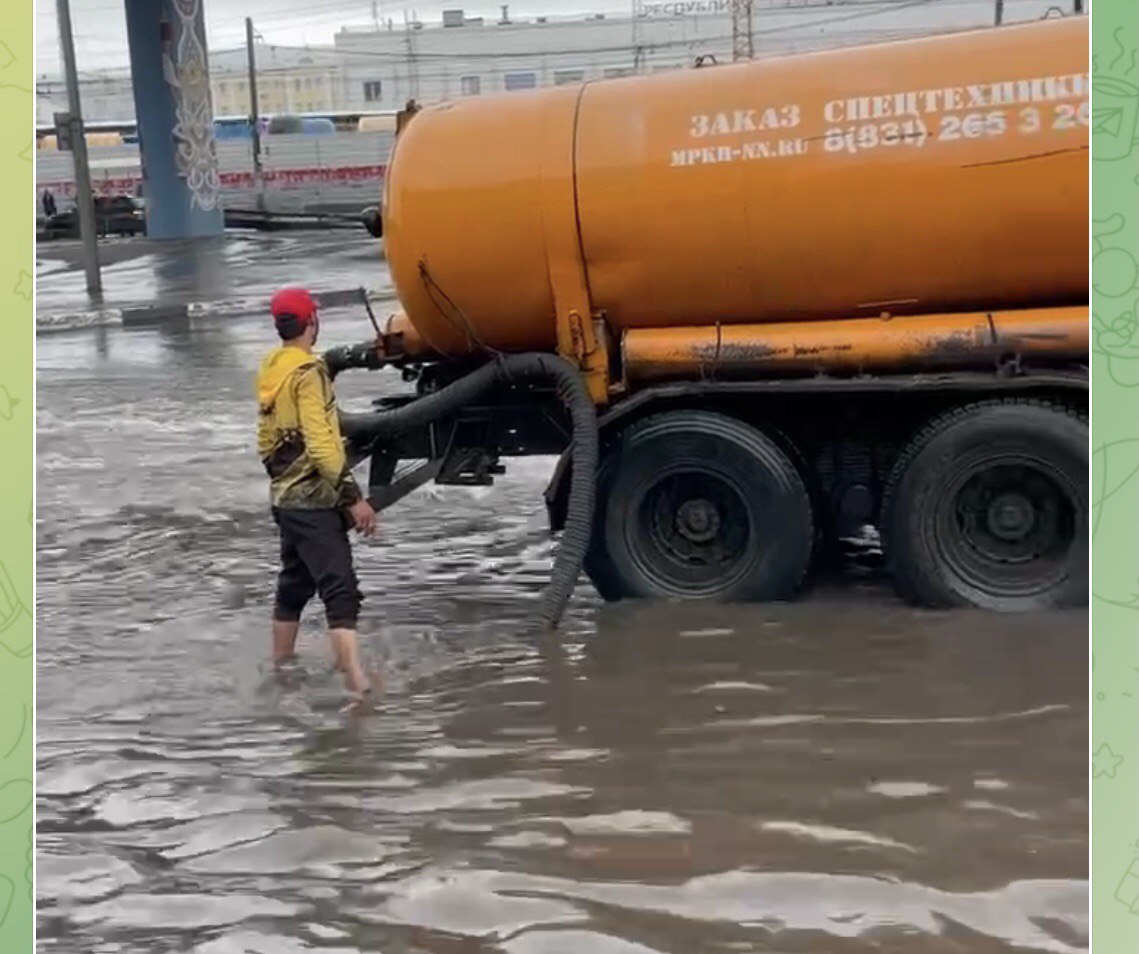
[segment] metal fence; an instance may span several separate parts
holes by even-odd
[[[394,138],[392,133],[338,133],[330,135],[276,135],[262,139],[262,186],[259,191],[254,177],[250,142],[228,139],[217,143],[223,206],[234,209],[252,209],[258,206],[258,192],[263,196],[263,207],[270,212],[316,212],[335,211],[356,212],[379,201],[384,174]],[[92,147],[89,151],[93,186],[97,194],[140,194],[141,170],[138,145]],[[71,153],[43,150],[36,153],[37,195],[50,188],[62,208],[75,193]]]

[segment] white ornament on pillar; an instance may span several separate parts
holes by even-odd
[[[165,79],[174,92],[177,120],[173,133],[177,145],[176,164],[191,194],[191,205],[207,212],[218,207],[220,186],[202,8],[202,0],[170,0],[178,18],[172,44],[167,43],[163,53],[163,67]]]

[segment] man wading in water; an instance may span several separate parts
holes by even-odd
[[[356,484],[347,463],[329,372],[324,360],[312,351],[320,330],[316,305],[309,291],[286,288],[275,295],[270,306],[274,324],[283,343],[266,357],[256,378],[259,404],[258,451],[270,477],[272,514],[280,532],[282,566],[278,579],[272,625],[272,661],[278,667],[294,658],[301,612],[316,592],[324,605],[335,664],[342,675],[350,698],[347,708],[360,709],[371,699],[372,688],[360,662],[356,629],[362,595],[358,588],[347,531],[349,527],[368,537],[376,531],[376,514]]]

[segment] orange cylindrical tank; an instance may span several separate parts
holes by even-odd
[[[574,296],[565,279],[578,273],[592,313],[602,315],[614,331],[649,327],[726,325],[1065,306],[1087,302],[1088,28],[1085,16],[1024,25],[446,103],[423,109],[398,138],[385,187],[385,249],[401,304],[426,344],[439,354],[457,354],[482,344],[508,350],[553,348],[557,315]]]

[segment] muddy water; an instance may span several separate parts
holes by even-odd
[[[39,314],[82,312],[101,307],[169,306],[231,298],[267,298],[281,285],[281,261],[289,262],[289,281],[326,290],[347,290],[364,283],[382,293],[391,287],[386,267],[376,261],[379,243],[361,228],[354,230],[281,233],[233,233],[214,239],[178,242],[137,239],[107,239],[100,246],[104,294],[102,302],[94,302],[86,293],[80,243],[76,240],[41,241],[36,248],[37,310]]]
[[[535,642],[519,635],[550,563],[539,493],[550,462],[521,462],[493,489],[423,491],[385,517],[382,538],[359,548],[368,652],[387,670],[392,689],[377,715],[353,722],[339,718],[315,613],[307,620],[302,683],[278,688],[261,672],[274,550],[261,476],[250,447],[250,374],[267,340],[256,321],[223,326],[43,339],[39,355],[39,889],[41,950],[67,952],[510,952],[514,954],[789,951],[1078,951],[1087,947],[1086,637],[1083,613],[1017,620],[915,612],[895,604],[880,581],[857,576],[790,607],[695,609],[656,606],[603,608],[583,586],[559,641]],[[335,317],[325,332],[330,344],[360,338],[360,324]],[[360,402],[381,379],[344,377],[345,400]]]

